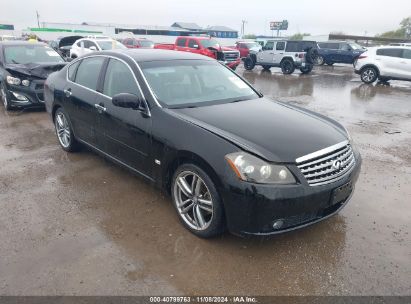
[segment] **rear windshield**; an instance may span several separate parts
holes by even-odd
[[[6,46],[4,49],[4,59],[5,63],[10,64],[17,64],[40,63],[55,63],[64,62],[61,56],[54,50],[51,47],[42,45],[17,45],[13,46]]]

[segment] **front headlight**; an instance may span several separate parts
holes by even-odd
[[[288,169],[284,166],[280,165],[276,165],[265,162],[265,161],[245,152],[236,152],[224,156],[235,173],[241,180],[251,182],[265,184],[293,184],[297,182],[294,177]]]
[[[15,85],[20,85],[21,81],[20,79],[15,77],[9,76],[7,76],[6,79],[8,84]]]

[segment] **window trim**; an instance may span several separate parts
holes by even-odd
[[[72,62],[67,66],[66,75],[66,81],[73,84],[90,91],[98,94],[112,100],[112,97],[106,95],[96,90],[91,89],[72,81],[68,77],[68,71],[71,66],[77,62],[81,61],[88,58],[99,57],[107,58],[111,59],[112,58],[120,61],[124,63],[128,68],[132,74],[146,106],[148,116],[151,117],[151,113],[148,102],[143,92],[134,72],[126,61],[117,57],[109,55],[97,54],[81,57],[76,60]],[[101,78],[105,79],[106,70],[108,61],[104,61],[102,68],[98,77],[99,78],[98,83],[99,84]],[[125,55],[130,58],[135,62],[138,69],[142,74],[142,72],[136,61],[130,56]],[[147,85],[147,81],[143,74],[143,78]],[[159,102],[154,98],[157,104]],[[152,90],[149,91],[153,94]],[[79,66],[82,63],[80,62]],[[77,69],[76,74],[77,76]]]

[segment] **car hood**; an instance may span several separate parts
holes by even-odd
[[[189,122],[205,129],[227,140],[241,148],[272,162],[294,163],[297,158],[325,148],[347,140],[347,135],[342,125],[326,117],[304,109],[266,99],[261,98],[246,101],[194,108],[172,109],[166,109],[171,113]]]
[[[17,64],[8,64],[5,66],[6,70],[12,74],[16,73],[21,74],[25,76],[29,76],[44,79],[48,78],[48,75],[63,68],[67,64],[65,61],[60,63],[39,63]]]
[[[221,47],[221,49],[220,47],[221,51],[239,51],[237,49],[229,47]]]

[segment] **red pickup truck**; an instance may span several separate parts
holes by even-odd
[[[157,49],[162,49],[191,52],[204,55],[215,59],[223,63],[232,69],[235,70],[241,61],[240,54],[238,50],[232,48],[222,47],[216,40],[209,37],[202,37],[182,36],[177,38],[175,44],[158,44],[153,47]]]

